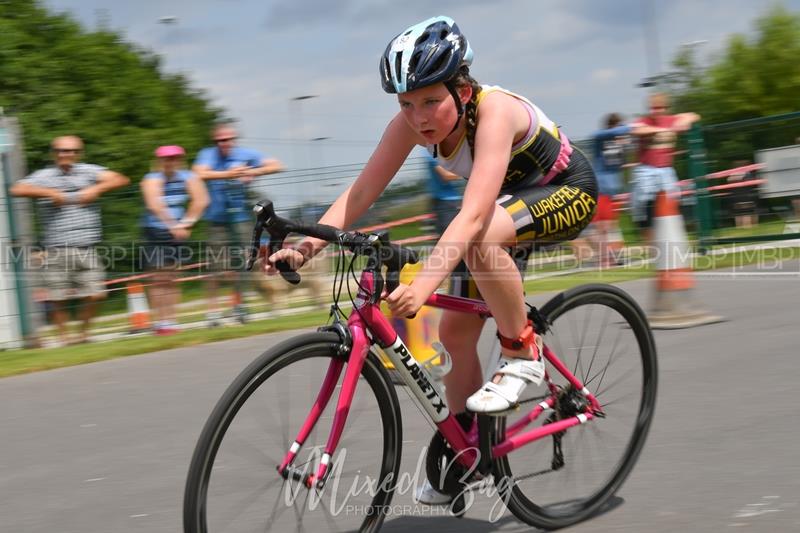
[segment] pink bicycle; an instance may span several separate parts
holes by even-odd
[[[193,455],[184,494],[184,527],[186,532],[324,530],[377,531],[393,509],[392,496],[409,491],[408,479],[399,473],[402,443],[401,404],[392,381],[374,349],[378,345],[393,363],[411,398],[436,430],[425,457],[425,475],[441,491],[453,495],[451,510],[457,517],[465,513],[465,496],[474,484],[492,482],[505,506],[520,520],[543,529],[556,529],[587,519],[602,508],[630,473],[644,444],[654,412],[657,382],[656,348],[644,313],[629,295],[616,287],[596,284],[580,286],[555,296],[539,310],[531,306],[529,316],[544,338],[547,367],[546,386],[530,386],[516,408],[497,416],[456,417],[448,410],[442,388],[426,364],[418,363],[379,309],[381,290],[395,287],[401,267],[418,261],[413,251],[391,244],[385,233],[363,234],[320,225],[302,225],[277,216],[270,201],[255,206],[257,217],[249,268],[255,259],[262,229],[270,233],[270,250],[279,249],[288,233],[305,234],[338,244],[341,249],[329,325],[275,345],[251,363],[226,390],[204,426]],[[490,317],[486,303],[436,293],[426,305]],[[346,321],[339,302],[345,289],[353,306]],[[300,278],[285,265],[277,265],[288,282],[298,282]],[[358,282],[355,296],[346,281],[349,274]]]

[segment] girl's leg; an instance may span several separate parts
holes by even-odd
[[[516,243],[516,231],[510,214],[500,206],[496,206],[491,220],[486,224],[485,229],[470,245],[467,252],[466,263],[495,319],[500,335],[508,339],[521,339],[521,349],[515,349],[502,344],[501,351],[503,356],[492,380],[469,397],[465,404],[470,411],[489,413],[503,411],[516,404],[522,391],[528,383],[541,383],[544,376],[544,365],[539,359],[541,355],[541,340],[528,327],[521,275],[513,259],[505,248]]]
[[[477,345],[485,320],[476,315],[444,310],[439,324],[439,336],[440,340],[450,354],[452,361],[452,369],[443,379],[448,406],[453,413],[464,412],[466,399],[483,385],[480,363],[477,350]]]
[[[516,232],[512,218],[504,208],[495,205],[495,210],[485,229],[470,245],[465,260],[481,294],[491,310],[500,334],[508,338],[517,338],[523,331],[527,324],[526,308],[524,299],[522,279],[513,258],[504,248],[516,245]],[[528,347],[520,350],[514,350],[503,347],[501,351],[506,357],[532,358],[532,349]]]

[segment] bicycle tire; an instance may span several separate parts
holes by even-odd
[[[209,483],[217,454],[229,428],[247,400],[275,374],[295,363],[314,358],[326,358],[341,357],[338,353],[341,343],[339,336],[332,332],[315,332],[292,338],[263,353],[239,374],[220,398],[203,428],[193,454],[185,487],[183,516],[185,533],[207,533],[209,529],[206,513]],[[373,394],[380,414],[383,434],[383,448],[381,452],[380,480],[385,480],[390,475],[396,480],[400,464],[402,440],[402,431],[399,402],[390,379],[380,361],[370,352],[365,360],[361,373]],[[377,531],[381,526],[393,495],[393,488],[380,484],[371,501],[371,508],[363,512],[364,518],[357,530],[369,532]],[[338,395],[334,394],[329,403],[334,409]],[[273,467],[268,474],[280,478]],[[327,423],[319,431],[328,431],[331,425]],[[356,390],[357,395],[364,387],[359,386]],[[276,531],[285,531],[286,527],[282,526]],[[285,447],[280,453],[281,458],[286,451]],[[348,418],[348,425],[354,421]]]
[[[617,312],[627,324],[638,346],[642,372],[641,388],[638,407],[629,439],[619,460],[601,485],[586,496],[543,504],[538,504],[526,495],[512,470],[509,458],[520,451],[516,450],[507,455],[493,460],[493,473],[498,492],[512,514],[527,524],[546,530],[562,528],[586,520],[602,509],[620,487],[633,468],[644,445],[654,412],[657,384],[657,361],[654,340],[645,315],[636,302],[626,293],[617,287],[591,283],[568,290],[554,297],[541,308],[541,312],[551,325],[551,330],[558,325],[558,319],[571,311],[594,304],[604,306]],[[489,426],[491,431],[490,438],[484,441],[494,445],[504,440],[508,416],[490,418]],[[607,418],[591,420],[588,424],[571,427],[561,437],[572,434],[577,436],[588,435],[575,433],[589,431],[593,424],[603,424],[607,422]],[[562,461],[582,462],[583,456],[559,450]],[[555,451],[555,438],[551,436],[539,440],[551,443]],[[534,471],[529,477],[541,480],[543,473]],[[548,494],[541,491],[537,497],[546,498]],[[600,342],[595,347],[595,357],[599,349]],[[563,446],[563,440],[558,440],[559,449]],[[480,453],[491,453],[487,449],[482,449]],[[544,341],[549,345],[547,333]],[[607,412],[605,416],[610,417],[613,413]],[[558,474],[557,470],[546,474]],[[580,490],[581,484],[575,486]]]

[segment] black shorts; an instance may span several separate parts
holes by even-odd
[[[496,202],[512,216],[516,230],[516,246],[509,251],[522,277],[524,275],[529,255],[538,245],[551,244],[573,239],[591,222],[597,207],[598,190],[596,177],[588,160],[582,152],[576,148],[572,153],[568,167],[548,184],[526,188],[503,190]],[[465,267],[453,272],[451,282],[450,294],[471,298],[481,298],[474,281]]]
[[[192,247],[188,243],[176,241],[169,231],[163,228],[143,227],[144,241],[139,250],[140,256],[140,264],[147,270],[173,269],[191,262],[193,255]]]
[[[646,230],[652,228],[655,214],[655,200],[650,200],[644,203],[643,210],[645,214],[645,218],[635,221],[636,226],[641,230]]]

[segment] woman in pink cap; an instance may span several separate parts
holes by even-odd
[[[154,284],[150,288],[149,295],[155,322],[155,334],[168,335],[178,331],[175,319],[175,309],[180,297],[180,291],[174,281],[176,268],[180,262],[191,258],[191,247],[186,244],[193,227],[209,203],[208,193],[202,180],[184,167],[185,149],[176,145],[167,145],[156,148],[155,155],[157,159],[156,170],[145,175],[141,182],[141,188],[147,210],[142,219],[145,245],[141,250],[141,259],[148,269],[153,271]]]

